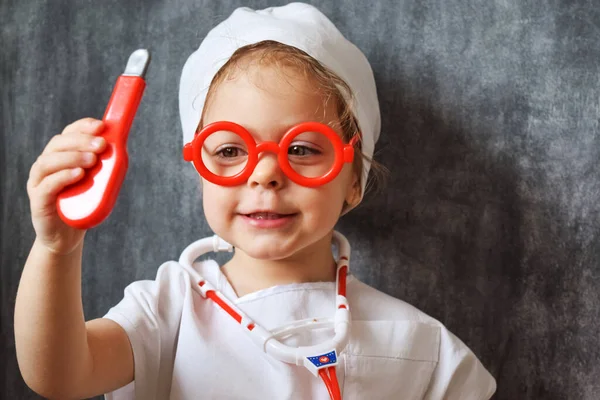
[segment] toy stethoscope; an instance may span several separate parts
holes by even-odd
[[[349,265],[350,246],[346,238],[338,232],[333,231],[333,242],[337,245],[339,257],[337,261],[336,280],[336,297],[335,314],[333,318],[312,318],[295,321],[270,331],[261,326],[249,317],[205,279],[193,268],[193,263],[202,255],[209,252],[233,251],[233,246],[216,236],[201,239],[189,245],[181,254],[179,262],[188,273],[193,281],[193,287],[202,297],[211,299],[224,311],[237,321],[244,331],[261,350],[279,361],[306,367],[314,375],[322,378],[332,400],[341,400],[341,393],[335,369],[340,355],[348,343],[351,323],[351,316],[348,302],[346,296],[346,281]],[[300,331],[329,327],[334,329],[334,337],[317,345],[296,347],[286,345],[278,340]]]

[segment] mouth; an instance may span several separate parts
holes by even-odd
[[[274,220],[290,216],[295,214],[283,214],[271,212],[258,211],[260,212],[255,212],[247,214],[241,214],[247,217],[252,219],[261,220]]]
[[[292,222],[297,213],[279,213],[271,211],[255,211],[248,213],[242,213],[240,214],[247,223],[254,227],[261,228],[275,228],[282,227]]]

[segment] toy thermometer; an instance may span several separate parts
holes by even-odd
[[[124,72],[117,80],[103,118],[104,130],[100,135],[106,139],[107,145],[105,151],[98,155],[98,162],[92,168],[85,170],[85,175],[81,180],[67,187],[57,196],[57,211],[62,220],[70,226],[81,229],[88,229],[98,225],[109,215],[113,208],[128,167],[127,138],[146,85],[144,78],[150,59],[150,53],[144,49],[134,51],[129,58]]]

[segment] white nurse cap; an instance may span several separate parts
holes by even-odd
[[[348,41],[328,18],[313,6],[302,3],[292,3],[281,7],[272,7],[261,10],[253,10],[245,7],[236,9],[231,16],[219,24],[209,32],[196,51],[189,56],[183,68],[180,83],[179,102],[184,144],[191,142],[200,119],[209,86],[214,76],[238,48],[267,40],[276,41],[302,50],[334,72],[350,86],[355,98],[351,106],[353,112],[357,119],[362,135],[362,151],[368,157],[372,157],[375,145],[380,133],[381,120],[373,72],[365,56],[355,45]],[[361,197],[363,196],[370,166],[369,162],[364,160]]]

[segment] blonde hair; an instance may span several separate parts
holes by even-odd
[[[198,129],[202,127],[206,109],[212,95],[220,84],[237,70],[252,63],[253,65],[274,66],[282,70],[291,68],[316,84],[323,95],[325,106],[331,98],[335,102],[343,140],[347,143],[355,136],[360,134],[358,123],[352,111],[351,107],[354,97],[348,84],[335,73],[305,52],[297,48],[274,41],[268,40],[240,47],[220,69],[213,78],[208,90]],[[363,164],[365,160],[371,163],[372,174],[367,181],[365,192],[369,192],[372,188],[377,192],[381,187],[387,171],[383,166],[362,153],[362,142],[358,140],[355,149],[360,156],[354,158],[353,171],[356,175],[359,188],[363,177]]]

